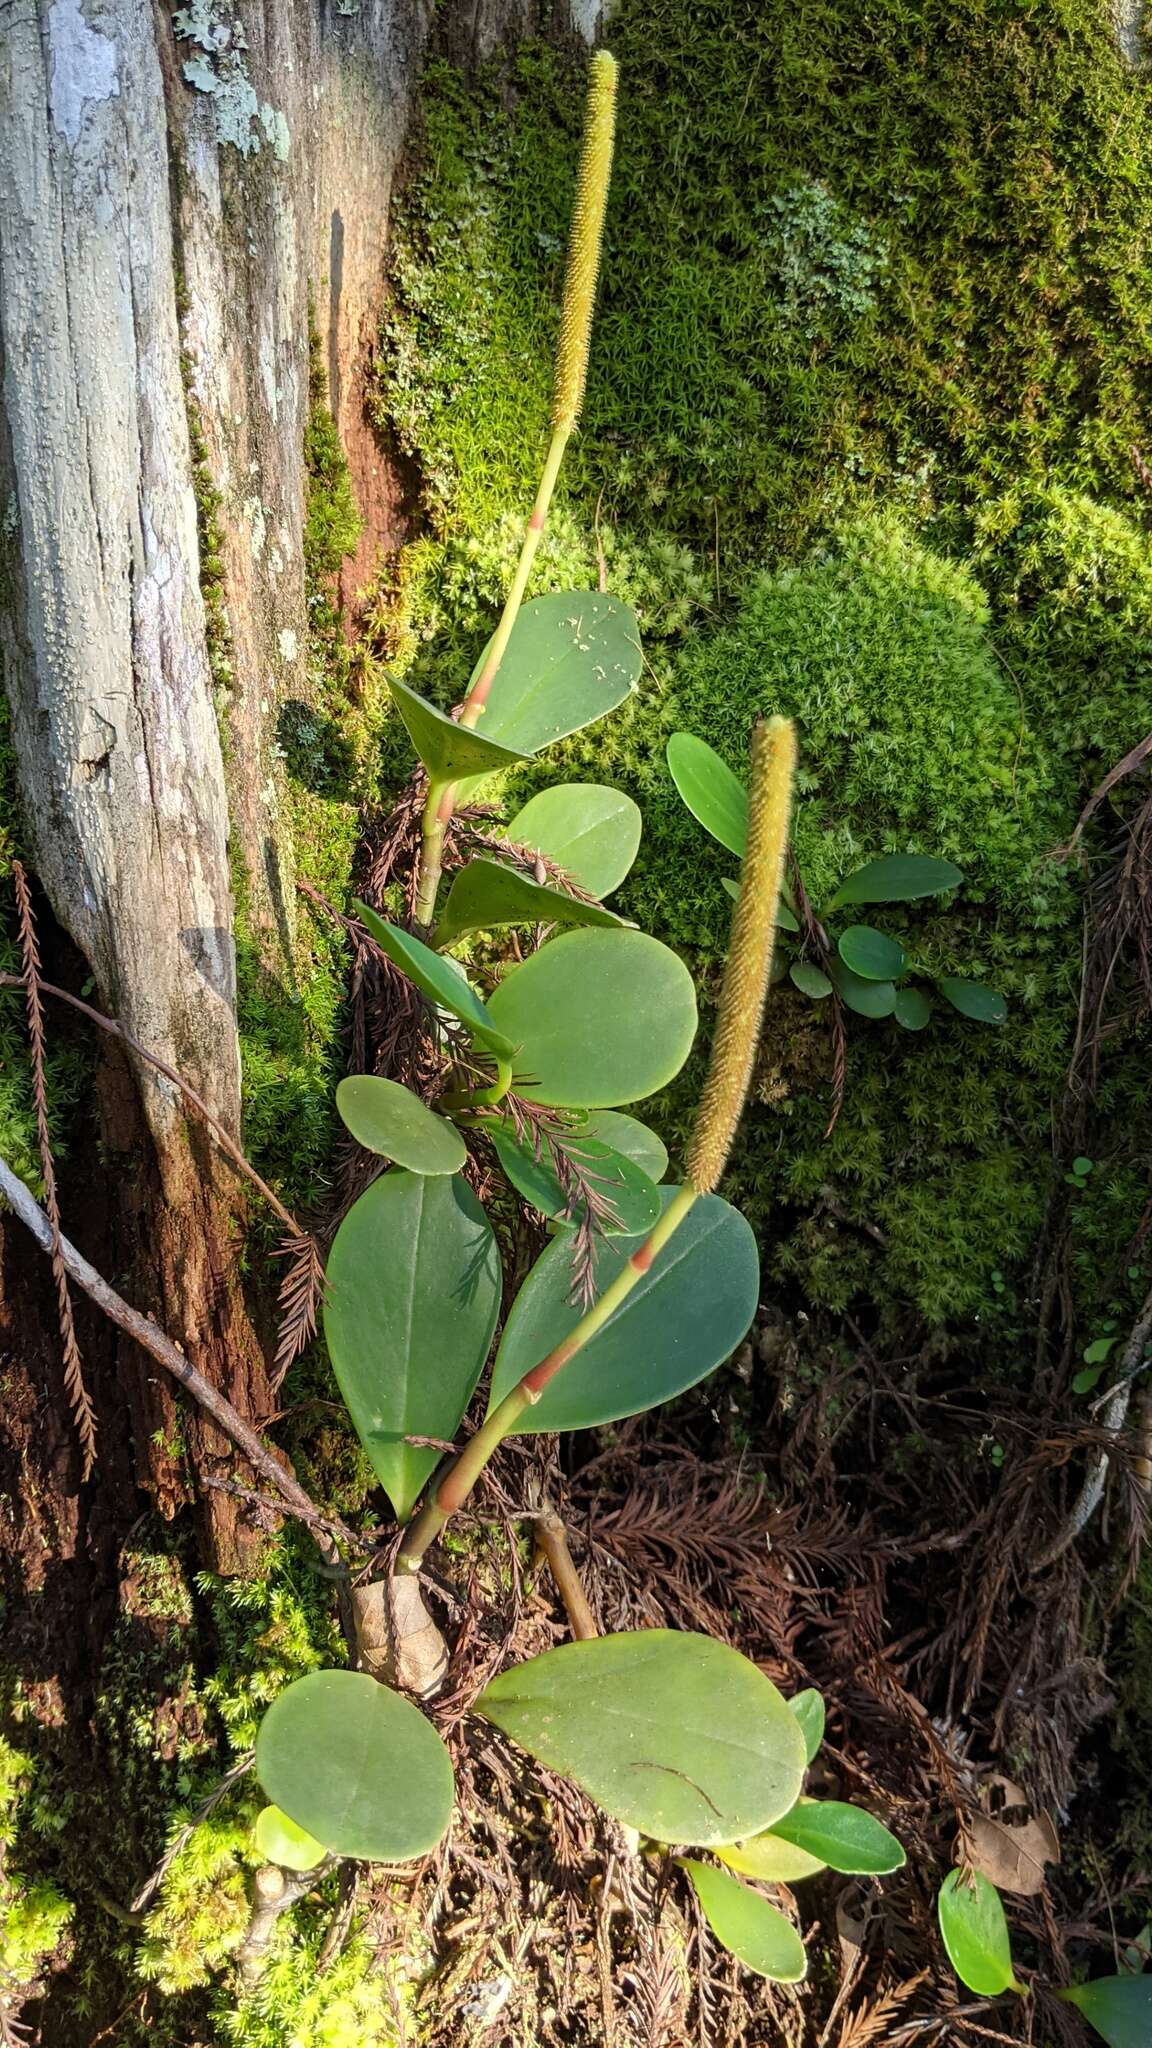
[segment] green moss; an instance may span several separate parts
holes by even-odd
[[[59,1949],[74,1912],[73,1905],[51,1881],[21,1874],[13,1854],[17,1831],[37,1818],[34,1790],[36,1774],[34,1760],[0,1736],[0,2012],[18,2018],[21,2004],[31,1993],[44,1968]]]
[[[292,1933],[282,1924],[275,1953],[255,1994],[222,2018],[223,2038],[241,2048],[345,2048],[397,2048],[413,2039],[413,1961],[390,1946],[388,1953],[375,1952],[362,1931],[354,1931],[348,1943],[321,1976],[317,1970],[318,1955],[331,1905],[323,1914],[305,1908],[297,1911]]]

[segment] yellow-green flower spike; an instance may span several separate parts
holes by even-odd
[[[775,929],[787,845],[796,754],[795,728],[790,720],[774,717],[757,725],[752,738],[748,830],[739,894],[732,920],[729,952],[717,1016],[709,1070],[691,1142],[687,1167],[687,1182],[698,1194],[714,1191],[724,1170],[749,1091],[760,1034],[774,947]]]
[[[583,145],[569,245],[556,365],[552,418],[553,429],[570,432],[578,421],[584,397],[593,314],[614,145],[618,66],[608,51],[598,51],[591,62]]]

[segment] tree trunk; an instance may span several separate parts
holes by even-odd
[[[242,869],[252,928],[268,972],[291,983],[295,891],[274,736],[281,702],[306,691],[307,622],[302,548],[310,311],[323,344],[333,409],[349,458],[365,534],[351,583],[372,573],[396,539],[395,484],[369,426],[365,400],[383,294],[390,195],[434,0],[194,0],[173,10],[141,0],[10,0],[0,18],[0,641],[28,848],[56,918],[87,960],[103,1002],[141,1041],[181,1071],[234,1133],[241,1126],[231,862]],[[106,1200],[121,1204],[113,1240],[119,1273],[247,1416],[268,1412],[268,1374],[235,1280],[236,1186],[161,1078],[101,1062],[100,1128],[115,1157]],[[190,416],[217,492],[232,675],[223,758],[200,573]],[[130,1405],[138,1474],[167,1513],[184,1498],[169,1398],[133,1354],[120,1360],[121,1397]],[[454,50],[477,58],[529,25],[527,0],[457,0],[441,12]],[[217,1492],[206,1499],[214,1561],[227,1568],[243,1561],[235,1501]],[[227,1449],[192,1418],[193,1462],[201,1474]]]

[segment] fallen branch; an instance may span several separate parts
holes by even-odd
[[[149,1317],[130,1306],[88,1262],[66,1238],[56,1240],[65,1270],[113,1322],[155,1359],[206,1411],[265,1481],[275,1488],[287,1511],[311,1528],[326,1555],[334,1556],[334,1538],[355,1546],[357,1539],[342,1522],[324,1516],[296,1479],[238,1412],[231,1402],[202,1375],[164,1331]],[[47,1254],[52,1255],[54,1235],[51,1223],[26,1185],[0,1157],[0,1193]]]

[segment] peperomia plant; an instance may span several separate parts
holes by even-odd
[[[359,1438],[402,1527],[390,1580],[376,1588],[386,1611],[385,1652],[361,1635],[361,1669],[317,1671],[287,1687],[265,1714],[255,1768],[270,1803],[256,1825],[262,1852],[290,1869],[311,1869],[336,1856],[399,1862],[428,1853],[448,1830],[454,1798],[450,1756],[428,1715],[396,1686],[428,1699],[444,1662],[406,1653],[439,1637],[418,1590],[424,1559],[509,1434],[587,1429],[644,1411],[690,1388],[734,1352],[757,1312],[760,1260],[749,1223],[717,1193],[743,1108],[761,1027],[788,832],[796,737],[785,719],[759,724],[752,737],[745,852],[710,1067],[682,1177],[668,1186],[662,1141],[626,1111],[670,1081],[684,1064],[698,1027],[694,982],[680,958],[603,906],[635,858],[641,827],[636,806],[616,791],[578,784],[535,795],[499,840],[477,849],[452,824],[469,786],[613,710],[636,684],[641,658],[635,616],[609,595],[577,591],[522,601],[564,448],[579,415],[612,144],[616,66],[604,52],[595,57],[561,328],[551,447],[506,608],[454,719],[398,681],[392,691],[427,780],[410,929],[362,903],[356,912],[382,957],[422,1000],[438,1079],[420,1096],[385,1076],[361,1074],[340,1084],[337,1107],[356,1141],[388,1163],[341,1221],[328,1262],[324,1326],[333,1369]],[[804,1775],[822,1737],[823,1705],[813,1692],[789,1701],[738,1651],[700,1635],[657,1629],[600,1636],[573,1615],[574,1640],[494,1677],[472,1706],[530,1754],[572,1780],[652,1851],[698,1851],[680,1858],[715,1934],[754,1970],[790,1981],[804,1974],[804,1948],[790,1920],[756,1884],[781,1884],[823,1868],[878,1872],[897,1868],[904,1852],[877,1820],[854,1808],[804,1798]],[[477,1151],[552,1235],[510,1305],[492,1367],[485,1419],[459,1450],[440,1462],[475,1396],[497,1329],[505,1285],[497,1234],[467,1175]],[[517,926],[531,935],[511,959],[490,936]]]
[[[850,922],[834,936],[828,928],[838,914],[858,906],[908,902],[947,893],[963,884],[964,873],[947,859],[902,852],[874,859],[845,877],[826,903],[814,910],[784,889],[778,920],[781,930],[795,936],[799,950],[791,961],[781,960],[776,970],[812,1001],[823,1001],[835,992],[848,1009],[871,1020],[892,1017],[906,1030],[919,1031],[930,1022],[933,1000],[917,980],[929,982],[952,1009],[971,1020],[998,1025],[1006,1020],[1005,996],[981,983],[957,977],[930,975],[916,964],[898,940],[867,923]],[[721,845],[738,856],[743,854],[748,804],[746,787],[708,743],[689,733],[674,733],[666,748],[669,772],[688,810]],[[724,887],[733,892],[736,884],[725,877]]]

